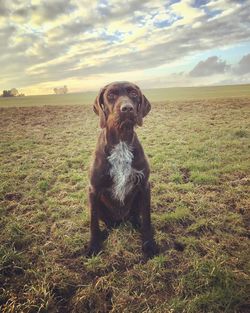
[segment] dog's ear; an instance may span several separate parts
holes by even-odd
[[[143,118],[148,114],[151,109],[151,105],[147,98],[140,92],[141,93],[140,98],[140,102],[138,107],[137,124],[140,126],[142,126],[143,122]]]
[[[101,128],[105,128],[106,126],[106,118],[104,106],[104,101],[103,96],[105,89],[106,88],[102,88],[99,93],[95,100],[94,104],[93,105],[93,109],[96,114],[100,117],[100,126]]]

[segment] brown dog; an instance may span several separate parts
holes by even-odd
[[[101,244],[105,237],[99,227],[99,220],[101,220],[110,228],[118,225],[123,221],[129,220],[134,227],[141,228],[142,238],[142,249],[147,256],[151,257],[157,253],[158,249],[153,238],[150,213],[150,186],[148,181],[149,175],[149,166],[144,154],[143,149],[134,130],[136,125],[142,126],[143,118],[149,113],[151,106],[149,102],[136,85],[128,82],[115,82],[106,86],[101,90],[94,103],[94,111],[100,118],[100,126],[102,129],[98,140],[93,163],[90,170],[90,178],[89,199],[91,214],[91,219],[90,226],[91,236],[88,251],[88,255],[92,255],[98,253],[101,249]]]

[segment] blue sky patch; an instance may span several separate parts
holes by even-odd
[[[162,28],[171,26],[175,22],[178,20],[182,19],[182,17],[177,15],[173,15],[175,14],[171,15],[169,19],[167,19],[159,21],[154,21],[154,26],[156,26],[158,28]]]
[[[224,11],[218,9],[216,10],[211,10],[206,7],[204,7],[204,10],[206,14],[209,18],[212,18],[219,14],[220,14]]]
[[[211,1],[207,0],[195,0],[193,5],[191,6],[198,8],[204,5],[205,5]]]
[[[113,43],[111,44],[118,42],[122,40],[125,34],[124,32],[117,31],[112,34],[108,34],[107,32],[103,32],[101,36],[103,37],[101,38],[105,40],[109,43]]]

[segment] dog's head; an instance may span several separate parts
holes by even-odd
[[[93,108],[95,113],[100,116],[100,127],[104,129],[107,125],[107,122],[110,120],[114,121],[114,124],[118,127],[125,123],[129,123],[133,126],[137,125],[142,126],[143,118],[150,112],[151,106],[148,100],[142,93],[139,87],[132,83],[128,82],[115,82],[105,86],[105,87],[100,90],[99,94],[96,98]]]

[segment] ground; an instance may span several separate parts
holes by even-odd
[[[160,254],[149,261],[141,253],[140,234],[128,223],[110,232],[102,253],[89,259],[85,255],[89,234],[89,221],[87,197],[88,169],[99,131],[98,120],[90,105],[78,105],[11,107],[0,108],[0,126],[1,138],[0,149],[1,167],[0,190],[0,312],[140,312],[168,313],[179,312],[195,313],[206,312],[249,312],[249,199],[249,117],[250,109],[248,97],[209,97],[204,100],[194,99],[157,102],[152,102],[152,110],[137,132],[147,154],[151,168],[152,204],[152,217],[156,240],[160,248]]]

